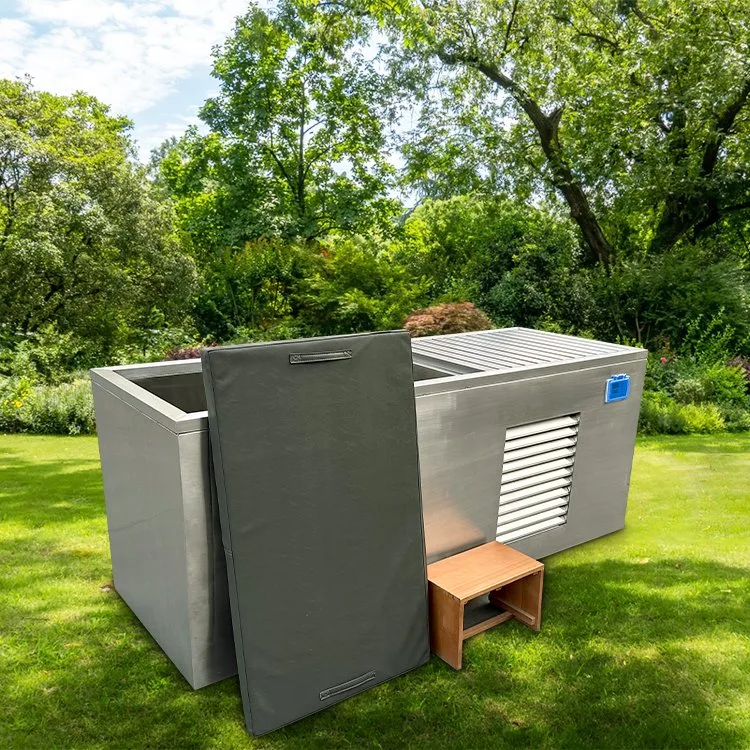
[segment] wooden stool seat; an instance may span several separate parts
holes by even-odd
[[[461,669],[463,641],[508,619],[515,618],[537,631],[540,630],[544,564],[499,542],[492,542],[431,564],[427,568],[429,588],[431,650],[457,670]]]

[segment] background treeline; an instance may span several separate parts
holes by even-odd
[[[377,0],[282,0],[271,13],[251,5],[212,60],[218,93],[201,107],[202,126],[164,143],[145,165],[138,161],[130,123],[87,94],[63,97],[37,91],[29,81],[0,81],[0,429],[87,433],[95,427],[84,369],[113,363],[189,356],[207,344],[397,328],[418,310],[408,327],[417,334],[516,324],[647,346],[651,352],[641,429],[654,433],[749,429],[747,379],[750,375],[750,18],[741,4],[710,0],[605,0],[594,5],[576,0],[381,3]]]

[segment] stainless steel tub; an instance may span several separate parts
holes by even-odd
[[[523,329],[507,329],[413,340],[413,353],[423,502],[428,563],[495,538],[539,558],[623,528],[646,356],[643,350]],[[91,371],[101,456],[115,588],[192,686],[196,689],[236,673],[224,561],[210,471],[207,419],[199,359],[98,369]],[[628,376],[629,397],[606,403],[607,383],[618,376]]]

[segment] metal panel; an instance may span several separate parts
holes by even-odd
[[[203,356],[212,446],[229,580],[239,674],[247,727],[254,735],[267,733],[416,667],[429,659],[426,580],[410,343],[405,331],[213,349]]]
[[[517,370],[522,367],[549,365],[557,363],[584,363],[590,367],[599,358],[617,356],[632,357],[633,353],[640,351],[634,348],[523,328],[512,328],[414,339],[413,346],[415,361],[419,363],[422,358],[451,364],[466,371]]]
[[[226,565],[210,458],[208,431],[197,431],[178,435],[185,546],[186,576],[189,602],[190,644],[194,688],[211,684],[237,673],[231,620]]]
[[[570,501],[566,524],[555,526],[551,519],[539,519],[535,537],[524,538],[530,529],[507,541],[513,546],[538,558],[622,528],[645,368],[645,353],[638,351],[638,358],[624,363],[497,382],[484,373],[416,383],[423,499],[428,563],[496,538],[501,478],[500,467],[504,453],[507,428],[581,413],[573,476],[564,467],[508,485],[501,494],[510,511],[524,508],[523,501],[554,500],[570,486]],[[604,404],[605,382],[610,376],[624,372],[632,376],[632,398],[618,403]],[[554,447],[570,447],[576,430],[569,423],[542,433]],[[539,454],[539,437],[519,435],[513,443],[523,447],[511,453],[523,458]]]
[[[232,675],[236,670],[228,611],[223,559],[209,554],[219,532],[212,517],[205,433],[181,438],[95,383],[94,395],[115,589],[195,689]]]

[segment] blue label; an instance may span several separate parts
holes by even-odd
[[[612,376],[606,383],[605,398],[605,403],[612,403],[626,400],[629,396],[630,392],[630,376],[626,374]]]

